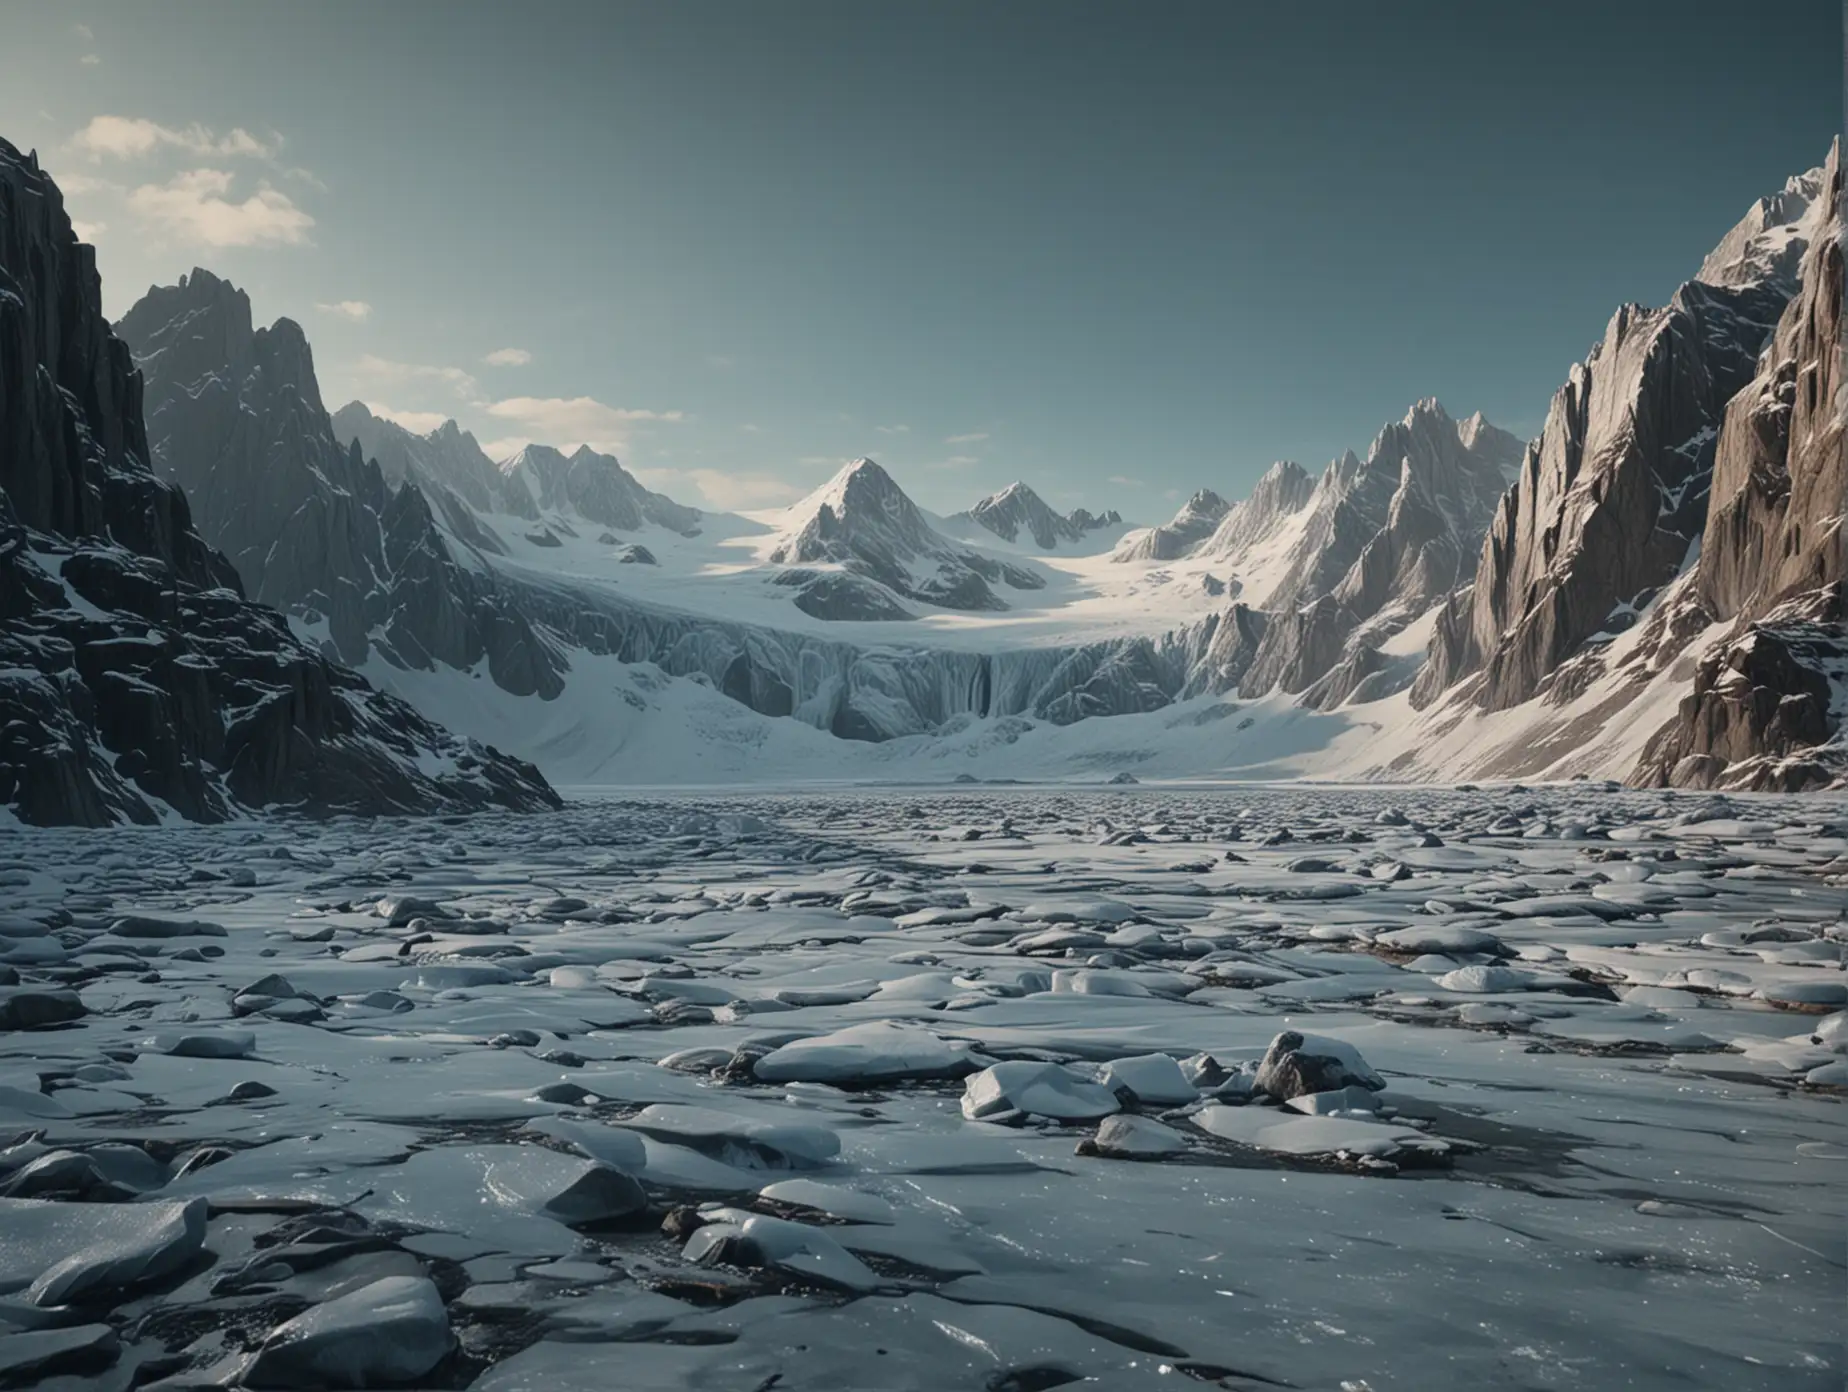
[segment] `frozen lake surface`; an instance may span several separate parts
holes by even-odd
[[[1685,797],[1577,785],[1528,789],[935,789],[586,800],[550,815],[0,833],[0,1387],[395,1386],[583,1390],[1222,1388],[1837,1389],[1845,1377],[1848,800]]]

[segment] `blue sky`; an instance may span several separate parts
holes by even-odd
[[[1771,0],[1751,10],[1700,0],[1086,4],[678,0],[673,4],[32,3],[0,0],[0,135],[38,149],[96,243],[111,314],[198,263],[247,287],[261,321],[288,314],[307,326],[329,408],[357,396],[419,424],[453,414],[485,441],[598,442],[686,502],[742,508],[789,500],[861,453],[881,459],[925,505],[948,511],[1021,477],[1054,501],[1156,520],[1201,485],[1238,495],[1276,458],[1318,466],[1427,395],[1531,434],[1553,391],[1623,300],[1661,303],[1752,200],[1820,160],[1842,120],[1841,12],[1836,0]]]

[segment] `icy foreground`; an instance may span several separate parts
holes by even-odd
[[[1842,1375],[1848,801],[1626,794],[1587,784],[1530,791],[898,792],[583,803],[552,814],[6,834],[0,841],[0,1050],[0,1313],[0,1386],[959,1389],[1108,1388],[1839,1388]]]

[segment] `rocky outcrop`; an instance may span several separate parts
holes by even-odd
[[[1112,559],[1119,562],[1175,560],[1184,557],[1212,534],[1229,510],[1227,501],[1210,490],[1200,490],[1191,496],[1170,522],[1126,537],[1113,554]]]
[[[1663,309],[1625,306],[1614,315],[1603,338],[1555,396],[1542,435],[1528,450],[1514,486],[1503,499],[1477,562],[1471,595],[1450,605],[1413,690],[1414,703],[1427,706],[1468,678],[1468,698],[1485,710],[1504,710],[1541,694],[1560,667],[1586,645],[1620,631],[1688,564],[1706,523],[1717,442],[1727,402],[1753,377],[1758,351],[1796,290],[1793,252],[1810,244],[1822,207],[1819,173],[1795,181],[1777,198],[1757,206]]]
[[[195,530],[185,494],[150,466],[141,377],[103,317],[93,249],[77,242],[56,187],[31,158],[0,140],[0,803],[22,820],[41,824],[152,821],[174,813],[196,820],[219,820],[241,807],[353,812],[421,812],[491,805],[542,807],[558,801],[533,768],[449,734],[296,641],[279,615],[242,597],[236,572]]]
[[[1003,490],[983,499],[965,513],[955,515],[952,520],[968,519],[1005,541],[1014,542],[1024,534],[1041,550],[1055,550],[1062,544],[1070,546],[1081,543],[1088,532],[1121,525],[1121,516],[1113,510],[1096,516],[1081,508],[1066,515],[1058,514],[1033,490],[1024,483],[1015,482]]]
[[[1008,606],[990,586],[1001,582],[1018,589],[1040,589],[1046,582],[1038,571],[997,559],[958,545],[932,528],[924,515],[885,470],[868,458],[849,463],[827,484],[790,510],[792,521],[769,553],[772,564],[791,566],[831,563],[883,586],[895,595],[945,608],[961,610],[1002,610]]]
[[[174,287],[154,287],[118,325],[146,379],[149,447],[155,468],[202,502],[198,525],[208,541],[228,553],[250,593],[324,635],[329,655],[358,666],[375,652],[398,666],[471,669],[484,662],[493,681],[515,694],[554,698],[562,688],[565,661],[481,564],[464,563],[468,550],[499,553],[501,541],[466,502],[500,479],[504,496],[532,500],[535,491],[471,460],[472,439],[442,431],[423,453],[412,453],[395,429],[374,432],[387,442],[396,482],[351,439],[340,439],[322,404],[309,347],[298,325],[287,319],[256,329],[245,293],[207,271],[196,270]],[[552,481],[560,490],[598,499],[600,509],[616,517],[627,494],[619,479],[605,494],[581,482],[602,467],[588,460],[566,465]]]
[[[1843,361],[1843,184],[1838,141],[1818,180],[1792,181],[1771,211],[1806,193],[1828,214],[1799,262],[1800,288],[1785,309],[1760,359],[1757,376],[1728,405],[1719,437],[1693,598],[1705,618],[1730,627],[1701,661],[1676,717],[1651,740],[1631,781],[1682,786],[1793,790],[1829,784],[1848,775],[1848,753],[1839,737],[1848,712],[1848,446],[1848,374]],[[1769,216],[1762,205],[1749,221]]]
[[[1240,688],[1257,655],[1268,625],[1268,614],[1236,602],[1219,615],[1211,638],[1201,658],[1190,671],[1185,688],[1185,695],[1218,694]]]

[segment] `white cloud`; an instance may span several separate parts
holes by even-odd
[[[82,55],[79,61],[83,66],[98,66],[102,61],[100,56],[94,53]]]
[[[164,184],[141,185],[128,195],[128,205],[146,225],[179,238],[212,247],[226,247],[306,244],[315,220],[281,192],[265,185],[240,203],[227,198],[234,178],[229,172],[203,168],[183,172]]]
[[[348,319],[355,322],[362,322],[370,317],[373,306],[362,300],[342,300],[335,302],[317,302],[315,307],[320,311]]]
[[[123,186],[111,181],[84,174],[80,173],[61,173],[56,176],[56,181],[61,191],[67,196],[109,191],[121,192]]]
[[[1108,477],[1107,482],[1124,487],[1140,487],[1144,484],[1142,479],[1120,475],[1112,475]]]
[[[72,219],[72,229],[80,241],[94,243],[107,228],[107,224],[102,222],[86,222],[76,219]]]
[[[533,355],[526,349],[509,347],[495,350],[485,355],[483,361],[488,364],[496,366],[523,366],[531,363]]]
[[[479,442],[483,451],[488,458],[498,463],[511,458],[532,442],[529,438],[520,436],[493,439]]]
[[[73,30],[77,36],[87,41],[92,41],[94,37],[94,31],[88,24],[79,22],[73,25]]]
[[[238,126],[222,136],[197,123],[181,128],[167,127],[148,119],[103,115],[95,117],[71,139],[74,147],[94,160],[109,158],[127,159],[144,157],[165,146],[198,155],[223,157],[246,156],[273,160],[282,145],[279,138],[264,141]]]
[[[958,470],[970,468],[980,463],[980,456],[960,455],[953,455],[930,466],[935,469],[946,470]]]
[[[873,428],[879,433],[890,435],[903,434],[909,433],[910,426],[902,424],[890,426],[877,425]]]
[[[397,409],[376,401],[364,401],[364,405],[376,417],[393,421],[416,434],[427,434],[443,425],[450,417],[445,413]]]
[[[436,384],[447,386],[462,400],[476,400],[479,396],[478,382],[471,374],[462,369],[449,366],[417,364],[385,359],[372,354],[365,354],[354,364],[353,371],[367,381],[377,385]]]
[[[946,437],[944,443],[951,445],[963,445],[983,442],[988,440],[990,436],[988,432],[974,432]]]
[[[738,428],[742,433],[753,434],[759,434],[763,433],[763,427],[754,423],[744,423]]]
[[[631,468],[631,472],[649,487],[683,498],[688,485],[696,489],[705,505],[722,512],[771,507],[794,501],[807,491],[803,486],[775,475],[761,472],[734,472],[709,468],[688,469]]]
[[[612,407],[587,396],[572,398],[511,397],[486,406],[489,414],[529,429],[532,437],[567,449],[583,443],[605,451],[617,448],[626,440],[628,426],[639,423],[681,422],[687,418],[683,412]]]

